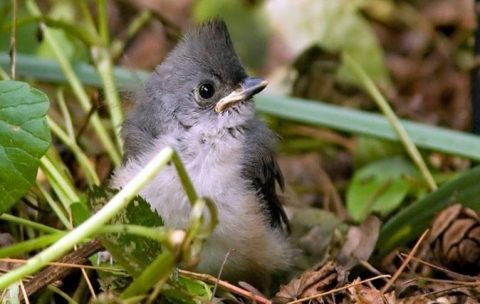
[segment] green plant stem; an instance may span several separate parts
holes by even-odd
[[[105,0],[97,0],[98,23],[98,27],[100,35],[101,38],[104,44],[104,45],[108,45],[110,40],[109,35],[108,22],[107,5],[107,1]]]
[[[68,303],[71,304],[77,304],[79,303],[72,298],[65,292],[59,288],[53,285],[50,285],[46,287],[49,289],[60,296],[61,297]]]
[[[6,221],[17,224],[27,226],[42,232],[49,233],[54,233],[61,232],[61,230],[56,229],[52,227],[45,225],[16,216],[4,213],[0,215],[0,219]]]
[[[123,144],[120,135],[120,130],[123,119],[123,112],[119,97],[117,88],[113,76],[113,66],[111,58],[107,48],[101,47],[94,47],[91,53],[95,53],[94,58],[94,62],[100,77],[103,83],[107,108],[110,115],[112,125],[114,129],[114,135],[119,151],[122,151]]]
[[[147,227],[139,225],[123,225],[120,224],[116,225],[107,225],[100,228],[97,232],[99,234],[108,234],[113,233],[128,234],[132,234],[155,240],[161,243],[169,240],[169,234],[170,232],[163,227]]]
[[[65,214],[65,211],[57,203],[51,196],[48,191],[46,191],[42,185],[37,181],[36,184],[40,192],[50,207],[65,227],[70,229],[72,225]]]
[[[40,24],[40,28],[43,30],[44,38],[46,42],[52,50],[56,57],[62,69],[65,76],[68,80],[70,85],[80,104],[84,111],[88,113],[92,106],[88,96],[79,79],[76,75],[71,65],[59,45],[60,45],[48,27],[44,24]],[[115,147],[100,119],[97,113],[94,113],[91,118],[91,122],[103,146],[104,146],[112,161],[115,165],[119,165],[121,161],[120,153]],[[36,17],[41,17],[42,15],[36,3],[32,0],[27,0],[27,8],[32,15]]]
[[[146,293],[151,287],[159,282],[164,283],[169,278],[170,274],[174,269],[175,265],[175,259],[173,255],[170,251],[166,250],[161,253],[152,263],[149,267],[136,278],[135,278],[134,282],[125,289],[120,296],[120,298],[125,299],[135,296]]]
[[[354,59],[347,54],[344,54],[344,61],[346,64],[361,82],[374,101],[375,101],[383,113],[387,118],[402,142],[409,155],[418,168],[427,183],[432,191],[436,190],[438,188],[434,179],[416,146],[410,138],[407,132],[393,111],[384,97],[371,79],[361,67],[356,63]]]
[[[108,202],[105,206],[79,226],[70,232],[55,243],[32,258],[27,261],[26,264],[12,270],[0,277],[0,290],[6,288],[11,284],[19,280],[28,275],[30,275],[42,268],[49,263],[57,259],[70,250],[83,239],[87,238],[93,234],[117,214],[121,209],[125,208],[128,204],[149,181],[171,160],[174,150],[168,147],[160,151],[133,179]]]
[[[151,19],[152,15],[149,10],[145,10],[138,13],[134,18],[127,28],[127,32],[125,36],[122,40],[118,39],[114,40],[110,48],[111,58],[117,59],[122,53],[124,49],[127,40],[129,40]]]
[[[57,89],[57,102],[59,106],[62,113],[63,118],[65,125],[66,131],[69,137],[72,138],[76,138],[75,132],[71,116],[66,103],[64,94],[62,89],[58,88],[60,89]]]
[[[48,179],[51,185],[52,186],[62,202],[66,210],[69,210],[69,208],[72,203],[80,201],[80,199],[74,187],[70,181],[66,178],[63,175],[52,162],[52,160],[46,156],[45,156],[40,159],[40,167],[42,171]]]
[[[293,97],[259,94],[255,99],[256,108],[258,112],[293,121],[300,123],[326,127],[355,134],[360,134],[393,141],[399,141],[397,133],[392,129],[390,124],[383,115],[346,108],[329,104],[325,102],[307,100]],[[414,143],[420,148],[432,150],[474,160],[480,161],[480,137],[467,133],[405,120],[401,120],[401,124],[404,126]],[[49,82],[65,83],[66,78],[56,61],[20,54],[17,57],[17,75]],[[143,71],[132,71],[122,68],[115,68],[114,73],[117,85],[124,90],[131,90],[138,86],[147,79],[149,74]],[[85,63],[77,63],[74,67],[74,71],[85,85],[100,87],[102,82],[95,68]],[[0,65],[4,68],[8,67],[9,61],[8,53],[0,52]]]
[[[85,175],[85,177],[89,185],[99,185],[100,182],[95,170],[87,157],[81,148],[77,144],[75,138],[69,137],[68,134],[63,131],[59,125],[54,122],[51,118],[47,116],[47,121],[50,128],[53,133],[71,150],[77,160]]]
[[[104,87],[106,102],[114,131],[114,137],[119,151],[122,151],[123,145],[120,135],[120,130],[123,119],[123,113],[121,104],[119,99],[118,92],[113,76],[113,68],[112,57],[109,51],[109,47],[110,41],[108,25],[107,2],[106,0],[97,0],[98,22],[98,28],[102,43],[91,45],[91,51],[94,62]]]
[[[182,185],[186,192],[188,198],[192,206],[197,202],[198,196],[193,185],[183,164],[180,158],[176,152],[172,155],[172,160],[176,169]]]
[[[67,233],[65,232],[57,232],[50,234],[46,235],[37,237],[23,242],[8,246],[0,248],[0,258],[11,257],[19,256],[23,254],[40,248],[45,247],[57,241]]]

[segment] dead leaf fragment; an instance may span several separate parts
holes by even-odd
[[[337,259],[338,263],[344,267],[347,270],[357,265],[359,261],[367,261],[374,250],[378,237],[381,221],[375,216],[371,215],[359,226],[351,226],[347,235],[347,239]]]
[[[321,267],[317,269],[305,271],[301,276],[293,280],[286,285],[282,286],[279,291],[272,300],[273,303],[278,304],[286,303],[303,298],[315,295],[333,288],[338,284],[338,273],[336,264],[332,261],[329,261]],[[316,303],[315,301],[310,303]]]

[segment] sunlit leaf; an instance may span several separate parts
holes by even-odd
[[[415,174],[415,169],[411,163],[400,157],[384,159],[370,164],[362,168],[355,173],[351,183],[347,191],[347,209],[354,220],[361,221],[373,211],[379,212],[382,214],[387,214],[397,208],[411,189],[411,185],[406,178]]]
[[[7,210],[28,191],[35,179],[40,159],[48,149],[51,139],[45,116],[49,107],[49,101],[46,95],[40,91],[31,87],[26,83],[15,81],[0,81],[0,197],[0,214]]]
[[[109,234],[101,237],[102,242],[117,262],[119,262],[130,274],[135,276],[141,273],[161,252],[161,243],[135,235],[123,233],[121,234]],[[151,210],[150,205],[138,195],[132,202],[109,222],[111,224],[126,224],[139,225],[149,227],[158,227],[163,226],[163,221],[157,213]],[[98,210],[112,197],[117,193],[117,190],[101,187],[93,187],[89,194],[89,205],[94,210]]]

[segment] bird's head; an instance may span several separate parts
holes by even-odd
[[[164,114],[178,119],[181,124],[189,126],[206,121],[223,125],[228,120],[234,121],[239,116],[253,116],[252,96],[266,88],[267,82],[260,78],[248,77],[235,51],[226,26],[222,20],[215,20],[206,23],[186,33],[181,41],[156,70],[148,84],[147,89],[154,102],[160,103]]]
[[[254,116],[254,107],[251,98],[266,87],[267,82],[260,78],[248,76],[235,51],[226,26],[222,20],[214,20],[206,23],[186,33],[176,47],[158,67],[147,82],[144,89],[138,96],[134,107],[130,112],[123,126],[122,132],[125,139],[125,151],[127,157],[135,155],[149,148],[152,140],[163,134],[179,130],[188,130],[192,127],[206,131],[235,127],[243,124]]]

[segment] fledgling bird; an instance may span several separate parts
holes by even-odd
[[[283,179],[275,159],[276,135],[256,117],[252,97],[266,87],[267,81],[247,75],[234,49],[225,22],[215,19],[186,33],[181,41],[150,77],[123,125],[122,132],[125,144],[125,163],[116,170],[112,179],[112,186],[120,188],[126,184],[164,147],[171,146],[177,151],[187,170],[199,195],[212,199],[217,206],[219,222],[214,232],[205,243],[201,253],[198,270],[216,275],[227,253],[232,250],[221,277],[233,281],[242,280],[250,282],[257,282],[269,274],[285,270],[290,266],[293,254],[286,235],[287,220],[277,192],[283,187]],[[184,228],[188,220],[190,206],[174,169],[170,167],[162,171],[140,193],[162,217],[167,227]]]

